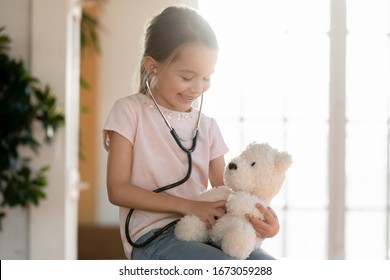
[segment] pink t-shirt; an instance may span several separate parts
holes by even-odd
[[[150,98],[143,94],[134,94],[120,99],[115,102],[109,114],[103,130],[104,144],[106,149],[109,145],[109,139],[110,131],[115,131],[130,141],[133,146],[133,160],[131,182],[135,185],[144,189],[153,190],[180,180],[186,175],[188,166],[187,154],[179,148],[160,114]],[[219,128],[215,120],[202,114],[199,129],[199,134],[196,148],[192,155],[193,166],[191,176],[188,181],[177,187],[167,190],[167,194],[190,199],[206,189],[208,185],[209,162],[214,159],[226,153],[228,149],[224,141]],[[130,221],[130,234],[133,241],[135,241],[144,234],[155,228],[160,228],[180,217],[171,213],[156,213],[137,210],[133,214]],[[164,114],[181,139],[184,146],[190,147],[198,116],[198,110],[194,108],[189,112],[178,112],[162,108]],[[121,206],[119,211],[121,236],[126,256],[130,259],[132,247],[127,241],[124,230],[125,222],[129,209]]]

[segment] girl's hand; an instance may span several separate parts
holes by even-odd
[[[192,214],[197,216],[198,217],[204,222],[205,222],[206,226],[208,229],[212,227],[216,222],[216,220],[224,215],[225,215],[226,210],[226,201],[224,200],[219,200],[221,201],[212,202],[196,201],[192,201],[190,209],[188,214]]]
[[[252,215],[248,214],[245,215],[246,217],[251,223],[256,232],[257,237],[262,238],[267,238],[274,237],[279,231],[280,227],[277,216],[271,207],[266,208],[260,204],[255,205],[259,211],[263,214],[264,218],[263,220],[260,219]]]

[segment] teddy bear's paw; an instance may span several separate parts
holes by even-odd
[[[225,215],[223,216],[217,220],[216,224],[209,230],[209,235],[211,240],[214,242],[219,244],[226,232],[233,230],[235,226],[234,222],[238,218],[233,217],[229,215]]]
[[[188,215],[190,216],[184,216],[175,226],[175,237],[181,240],[190,241],[204,242],[208,241],[208,232],[205,223],[201,221],[198,217],[193,215]]]
[[[255,236],[254,232],[250,232],[243,230],[236,230],[232,231],[225,233],[225,234],[222,240],[221,245],[222,250],[229,255],[238,259],[244,259],[248,258],[250,254],[254,249],[256,236]]]
[[[266,239],[262,238],[257,237],[255,243],[254,248],[257,249],[261,247],[263,242],[263,241]]]

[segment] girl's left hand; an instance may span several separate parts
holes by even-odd
[[[271,207],[266,208],[260,204],[257,204],[256,206],[258,210],[262,213],[264,217],[263,220],[260,219],[252,215],[248,214],[245,215],[246,217],[251,223],[256,232],[257,237],[262,238],[267,238],[274,237],[279,231],[280,227],[277,216]]]

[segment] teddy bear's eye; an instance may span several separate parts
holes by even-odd
[[[255,166],[256,162],[252,162],[251,166]]]

